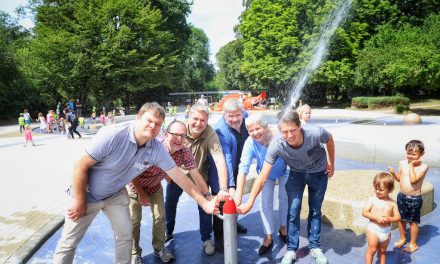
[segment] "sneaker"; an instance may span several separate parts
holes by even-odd
[[[139,255],[134,255],[136,256],[132,256],[132,264],[144,264],[143,258]]]
[[[206,255],[211,256],[215,254],[215,248],[211,240],[206,240],[203,245],[204,249]]]
[[[312,248],[314,249],[310,249],[310,255],[314,257],[317,264],[326,264],[328,263],[327,259],[322,250],[323,249],[317,248]]]
[[[296,259],[296,255],[295,251],[291,250],[288,250],[284,256],[281,262],[281,264],[289,264],[293,263]]]
[[[160,258],[161,261],[165,263],[166,263],[170,262],[174,260],[174,257],[170,251],[165,247],[158,251],[154,250],[153,255],[156,257]]]

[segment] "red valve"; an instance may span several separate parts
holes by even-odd
[[[234,200],[232,199],[226,199],[226,200],[223,206],[223,213],[226,214],[237,214],[236,206]]]

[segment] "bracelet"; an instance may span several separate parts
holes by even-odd
[[[208,197],[212,195],[211,192],[207,191],[204,195],[205,198]]]
[[[228,189],[226,187],[222,187],[221,189],[220,187],[220,191],[223,191],[228,192]]]

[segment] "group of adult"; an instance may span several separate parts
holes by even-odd
[[[178,200],[184,190],[199,204],[200,235],[206,255],[212,255],[223,247],[222,221],[211,215],[220,213],[222,201],[233,198],[238,206],[238,212],[244,214],[250,211],[258,194],[263,191],[260,211],[265,231],[265,238],[259,250],[260,255],[266,252],[273,246],[273,197],[275,182],[279,182],[280,218],[279,235],[287,242],[287,251],[281,263],[293,263],[299,242],[300,215],[302,195],[307,184],[309,192],[308,238],[312,254],[318,263],[326,263],[326,258],[322,251],[320,242],[321,208],[328,180],[334,173],[334,145],[332,135],[325,129],[308,125],[302,126],[297,112],[289,110],[281,116],[278,125],[279,133],[270,129],[263,116],[249,117],[238,100],[232,99],[225,102],[223,116],[213,128],[208,124],[209,112],[206,105],[196,104],[191,107],[186,122],[174,121],[169,124],[162,137],[158,138],[165,116],[164,108],[156,103],[145,103],[139,111],[134,123],[119,124],[101,129],[86,149],[86,153],[77,163],[71,188],[72,204],[67,211],[65,225],[54,256],[54,263],[72,263],[77,246],[95,216],[102,210],[110,220],[115,236],[115,263],[143,263],[142,250],[139,245],[142,206],[150,206],[153,214],[153,254],[163,262],[169,262],[175,258],[165,246],[165,242],[173,238]],[[257,170],[259,174],[246,203],[242,204],[243,186],[253,158],[257,159]],[[161,179],[167,179],[166,195],[164,200]],[[246,232],[246,228],[239,224],[238,231]],[[210,238],[214,232],[214,244]]]

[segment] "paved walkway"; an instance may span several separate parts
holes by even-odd
[[[11,127],[0,127],[0,157],[4,171],[0,188],[0,263],[16,263],[31,256],[37,250],[28,263],[50,263],[60,230],[52,236],[51,230],[56,231],[62,220],[61,216],[65,208],[65,197],[64,190],[70,182],[74,163],[82,153],[82,149],[91,136],[86,136],[85,139],[67,141],[64,136],[51,135],[35,136],[34,138],[38,146],[22,148],[23,139],[14,137],[2,138],[2,134],[17,128]],[[334,133],[337,146],[337,169],[385,169],[386,165],[381,162],[381,152],[386,164],[403,159],[403,146],[407,139],[416,137],[424,140],[427,147],[427,157],[433,165],[438,161],[440,134],[439,125],[424,125],[407,127],[395,126],[372,126],[347,124],[336,122],[327,128]],[[188,197],[182,196],[178,215],[175,239],[168,245],[177,258],[176,263],[223,263],[223,257],[220,253],[212,257],[204,257],[198,231],[196,206]],[[362,263],[365,246],[365,237],[346,230],[336,230],[327,225],[323,227],[322,243],[331,263]],[[113,236],[106,218],[101,214],[96,219],[78,248],[76,263],[113,263]],[[437,263],[440,253],[434,246],[439,244],[440,210],[436,209],[422,219],[420,242],[422,248],[411,256],[389,248],[388,263]],[[250,214],[240,217],[240,221],[249,228],[248,234],[239,237],[239,255],[240,263],[278,263],[285,252],[285,245],[277,239],[271,255],[260,258],[256,252],[262,240],[262,224],[256,206]],[[359,112],[347,110],[313,109],[313,117],[339,118],[391,118],[396,116],[375,112]],[[144,250],[144,259],[148,264],[157,262],[151,253],[151,216],[149,210],[144,210],[142,246]],[[439,203],[440,177],[439,169],[431,168],[427,179],[435,185],[435,204]],[[305,247],[307,243],[302,232],[299,263],[313,263]],[[40,247],[47,235],[50,239]],[[343,157],[362,161],[342,160]],[[393,231],[393,241],[399,236]],[[356,154],[366,151],[367,155]]]

